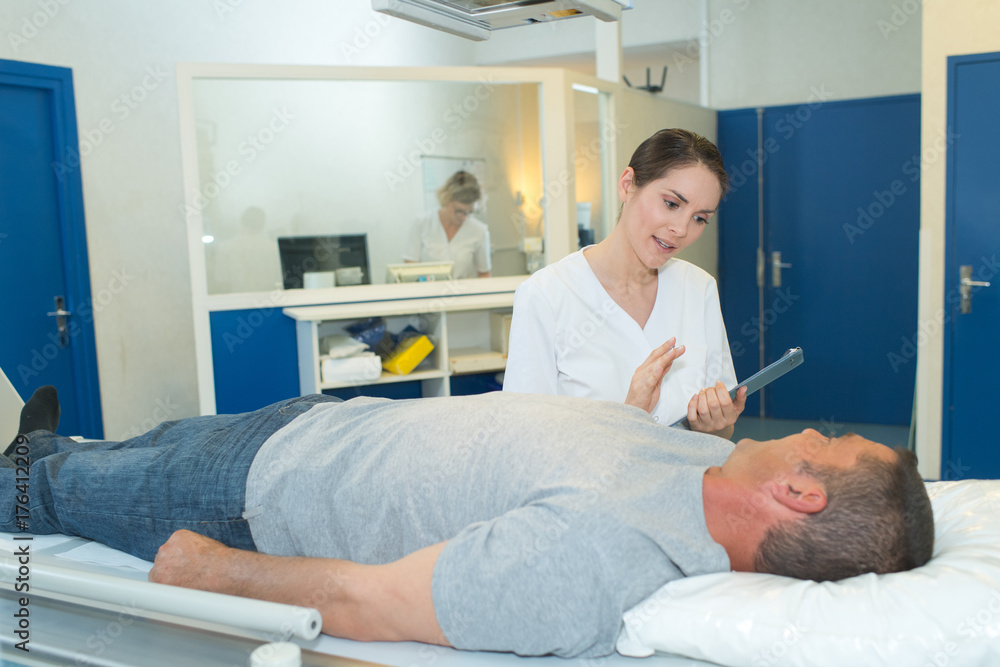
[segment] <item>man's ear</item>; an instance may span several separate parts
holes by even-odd
[[[801,513],[810,514],[823,510],[827,505],[827,498],[824,485],[814,478],[802,475],[797,475],[770,482],[771,493],[777,502],[791,510]]]

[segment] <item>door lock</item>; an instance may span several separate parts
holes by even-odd
[[[960,310],[961,314],[969,314],[972,310],[972,303],[971,299],[973,287],[989,287],[991,282],[972,280],[972,265],[962,265],[960,268]]]
[[[62,349],[69,345],[69,335],[66,320],[72,313],[65,309],[65,300],[63,296],[54,296],[55,306],[55,311],[47,313],[48,316],[56,317],[58,337],[59,344]]]

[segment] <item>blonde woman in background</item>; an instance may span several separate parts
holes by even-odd
[[[476,204],[481,197],[481,189],[475,176],[465,171],[458,171],[449,178],[437,192],[440,207],[437,212],[422,217],[413,224],[403,255],[405,262],[454,261],[454,279],[490,277],[491,265],[489,232],[487,225],[472,216]]]

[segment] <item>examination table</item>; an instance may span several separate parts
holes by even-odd
[[[909,572],[881,576],[864,575],[836,583],[819,583],[751,573],[714,573],[670,582],[626,614],[616,656],[592,659],[520,658],[511,654],[460,651],[415,643],[361,643],[324,636],[293,640],[303,648],[303,665],[385,665],[417,667],[544,665],[671,667],[707,665],[829,667],[965,666],[1000,665],[1000,480],[973,480],[954,482],[928,482],[936,523],[935,555],[927,565]],[[0,568],[0,638],[4,659],[29,664],[118,665],[247,665],[250,652],[264,643],[284,638],[274,633],[236,633],[202,621],[192,630],[165,618],[143,619],[129,599],[116,600],[99,610],[33,596],[30,602],[30,655],[16,650],[16,615],[22,607],[12,589],[10,562],[16,535],[0,534],[0,557],[6,556],[7,568]],[[81,575],[104,575],[144,582],[150,564],[79,537],[53,536],[32,539],[32,563],[70,568]]]

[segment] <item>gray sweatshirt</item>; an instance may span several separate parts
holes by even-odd
[[[426,546],[448,541],[434,568],[433,596],[437,619],[447,639],[455,648],[508,651],[524,655],[598,656],[612,653],[624,612],[671,579],[729,569],[727,554],[706,531],[701,484],[706,467],[721,464],[734,447],[728,440],[659,425],[646,412],[622,404],[558,396],[494,393],[475,396],[391,401],[369,398],[317,405],[270,437],[254,460],[247,481],[246,515],[258,549],[271,554],[340,558],[362,563],[388,563]]]

